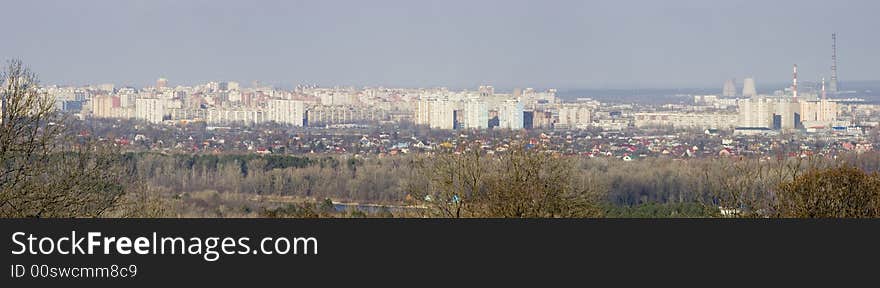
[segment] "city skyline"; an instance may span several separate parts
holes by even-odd
[[[73,3],[13,2],[11,21],[29,24],[6,33],[11,45],[0,46],[0,55],[23,60],[40,72],[44,83],[71,85],[111,82],[119,86],[145,86],[162,76],[177,84],[189,85],[213,80],[249,83],[254,80],[282,86],[309,84],[332,86],[439,87],[463,88],[486,84],[505,89],[524,87],[568,89],[639,88],[691,88],[718,87],[728,78],[756,77],[758,84],[786,83],[786,66],[799,63],[805,81],[830,77],[831,33],[838,33],[838,61],[841,83],[862,80],[877,80],[870,68],[880,63],[880,57],[873,55],[880,43],[871,38],[871,13],[879,4],[867,1],[849,1],[841,5],[823,5],[818,1],[805,3],[784,1],[769,3],[738,1],[734,3],[710,3],[679,1],[671,3],[604,3],[568,1],[537,3],[503,1],[424,3],[385,1],[374,3],[277,2],[237,3],[232,1],[171,3],[157,1],[128,3],[90,1]]]
[[[851,281],[857,256],[870,255],[873,226],[852,224],[854,219],[880,219],[880,73],[878,1],[862,0],[664,0],[370,0],[1,0],[5,25],[0,44],[0,224],[6,234],[10,286],[29,286],[28,282],[145,285],[194,281],[244,285],[336,283],[339,275],[360,285],[378,281],[385,285],[433,284],[438,277],[467,285],[467,279],[532,278],[551,284],[570,274],[576,283],[603,283],[584,277],[619,269],[625,275],[608,277],[612,283],[630,283],[629,278],[657,280],[702,278],[700,284],[750,280],[744,266],[804,280],[820,274]],[[823,271],[802,277],[779,270],[807,271]],[[826,263],[848,273],[829,275]],[[620,267],[635,260],[642,268]],[[823,230],[815,221],[836,225]]]

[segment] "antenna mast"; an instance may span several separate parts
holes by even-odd
[[[829,90],[833,93],[837,93],[839,88],[838,85],[837,64],[836,41],[836,33],[832,33],[832,54],[831,58],[832,62],[831,71],[831,76],[829,86]]]

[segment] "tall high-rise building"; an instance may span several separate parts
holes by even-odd
[[[499,107],[498,115],[499,121],[499,128],[506,129],[516,130],[523,129],[523,106],[522,102],[518,100],[511,99],[509,100],[505,100]]]
[[[455,128],[455,103],[447,99],[443,98],[428,102],[430,106],[430,128],[445,129],[450,130]]]
[[[732,78],[725,81],[725,82],[723,86],[722,95],[724,97],[736,97],[736,80]]]
[[[275,121],[277,123],[301,127],[304,123],[305,106],[303,101],[298,100],[276,99],[271,99],[268,104],[268,117],[271,121]]]
[[[739,122],[740,127],[756,128],[764,128],[788,130],[800,128],[802,120],[801,118],[802,102],[793,102],[787,99],[781,98],[769,98],[759,97],[742,101],[739,105]]]
[[[120,98],[120,107],[125,108],[129,108],[134,107],[137,96],[137,92],[135,89],[128,87],[124,88],[121,88],[117,94]]]
[[[778,129],[787,130],[800,128],[802,120],[801,117],[801,106],[800,102],[779,101],[774,104],[774,121],[779,120],[779,127],[773,127]]]
[[[464,127],[471,129],[486,129],[488,126],[488,107],[486,102],[478,98],[472,98],[467,100],[465,104],[464,116]]]
[[[739,127],[758,128],[772,128],[773,124],[773,118],[774,103],[764,98],[752,98],[741,102],[739,105]]]
[[[430,125],[431,107],[431,103],[429,103],[433,100],[426,97],[418,99],[415,109],[415,124],[420,125]]]
[[[113,97],[108,95],[98,95],[91,98],[92,109],[92,113],[93,117],[98,118],[107,118],[112,117]]]
[[[151,123],[160,123],[164,120],[165,110],[165,99],[149,98],[137,98],[135,106],[135,117],[138,119],[144,120]]]
[[[558,113],[558,118],[554,126],[555,128],[562,129],[582,129],[590,125],[591,121],[591,107],[582,103],[567,103],[565,104],[559,104],[557,109]]]
[[[753,77],[749,77],[744,79],[742,96],[748,98],[754,98],[758,96],[756,89],[755,81]]]

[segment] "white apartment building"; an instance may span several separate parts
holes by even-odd
[[[418,125],[430,125],[431,106],[431,102],[433,99],[426,98],[421,98],[416,101],[415,113],[414,118],[414,123]]]
[[[833,122],[837,121],[838,107],[837,103],[826,99],[825,100],[811,101],[801,101],[801,121],[803,121],[805,127],[817,127],[819,126],[826,127],[830,126]]]
[[[582,129],[590,126],[592,120],[591,116],[591,105],[578,103],[567,103],[563,104],[559,104],[557,109],[558,113],[558,118],[553,128],[564,129]]]
[[[382,121],[388,116],[387,110],[377,109],[372,107],[341,105],[334,105],[330,106],[324,105],[315,105],[307,108],[306,117],[308,126],[315,126],[339,124],[351,124],[367,122]]]
[[[472,98],[467,100],[465,104],[464,115],[464,122],[462,126],[469,129],[488,129],[488,106],[486,102],[481,100],[477,98]]]
[[[739,121],[739,127],[759,128],[773,128],[773,114],[775,107],[775,103],[769,99],[761,97],[763,98],[753,98],[743,101],[739,105],[739,112],[740,116]]]
[[[457,107],[458,101],[451,100],[447,97],[438,98],[432,97],[423,97],[418,102],[416,109],[416,124],[429,126],[430,128],[441,129],[454,129],[455,113]]]
[[[519,100],[509,99],[511,100],[506,100],[498,107],[499,128],[504,129],[510,129],[514,130],[523,129],[523,104]]]
[[[696,129],[727,129],[735,127],[739,118],[738,114],[721,112],[709,113],[677,112],[654,112],[650,113],[634,113],[634,122],[635,126],[640,128],[653,127],[698,128]]]
[[[98,95],[93,97],[90,101],[92,105],[92,113],[93,117],[98,118],[109,118],[114,117],[113,112],[113,97],[108,95]]]
[[[135,105],[135,118],[139,119],[144,120],[151,123],[161,123],[165,114],[165,107],[166,101],[162,99],[152,98],[137,98]]]
[[[781,129],[786,130],[798,128],[804,120],[802,110],[803,101],[794,102],[792,98],[784,97],[768,98],[770,97],[758,97],[739,102],[739,114],[740,116],[739,127]]]
[[[236,123],[250,124],[266,122],[269,121],[265,111],[254,109],[245,108],[241,109],[207,109],[205,122],[214,125],[224,125]]]
[[[456,103],[446,98],[441,99],[437,99],[433,101],[429,101],[430,109],[430,121],[429,125],[431,128],[442,129],[446,129],[450,130],[455,128],[454,123]]]
[[[271,99],[268,104],[268,120],[277,122],[277,123],[303,127],[303,123],[305,112],[305,106],[303,101],[298,100],[276,99]]]

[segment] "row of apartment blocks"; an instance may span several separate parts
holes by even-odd
[[[592,126],[615,130],[633,126],[638,128],[661,127],[750,130],[820,129],[840,125],[837,119],[841,105],[815,93],[800,93],[800,98],[784,95],[791,90],[779,91],[773,95],[752,95],[748,98],[732,98],[709,95],[694,96],[694,105],[664,105],[659,112],[653,107],[603,107],[596,101],[585,99],[564,103],[557,98],[555,90],[516,89],[509,93],[497,93],[492,86],[481,86],[475,91],[454,91],[444,88],[399,88],[367,87],[360,89],[349,87],[322,88],[315,86],[299,86],[292,91],[279,90],[255,84],[250,88],[243,88],[236,82],[214,82],[193,87],[167,87],[167,80],[160,79],[156,86],[138,90],[126,87],[115,89],[111,84],[92,87],[49,87],[47,92],[62,100],[64,110],[77,110],[81,104],[85,114],[98,118],[135,118],[154,123],[191,120],[206,122],[211,125],[247,124],[274,122],[297,126],[323,126],[327,125],[384,122],[411,122],[437,129],[529,129],[533,128],[580,129]]]
[[[599,106],[591,103],[558,103],[550,105],[542,105],[538,108],[526,110],[524,101],[514,99],[505,100],[492,106],[485,101],[473,98],[457,101],[446,99],[430,99],[419,100],[415,118],[416,124],[428,126],[435,129],[479,129],[496,128],[517,130],[518,129],[546,128],[563,129],[581,129],[591,126],[593,111]]]
[[[640,128],[665,127],[705,129],[727,129],[735,127],[739,117],[736,113],[720,112],[646,112],[644,113],[634,113],[634,126]]]
[[[134,118],[153,123],[159,123],[169,120],[201,120],[211,124],[227,124],[239,122],[250,124],[272,121],[297,126],[303,126],[305,117],[304,105],[303,101],[282,99],[270,99],[264,107],[251,107],[247,106],[229,107],[203,107],[186,105],[181,101],[175,99],[159,98],[136,98],[132,104],[121,104],[123,97],[104,95],[99,95],[91,98],[91,116],[97,118]]]
[[[356,105],[325,105],[326,100],[308,101],[285,99],[269,99],[264,106],[208,107],[188,105],[179,99],[157,98],[136,98],[125,105],[119,96],[99,95],[90,100],[92,117],[101,118],[134,118],[153,123],[187,120],[204,121],[211,125],[224,125],[236,123],[252,124],[266,122],[274,122],[296,126],[320,126],[338,124],[384,121],[410,121],[437,129],[486,129],[496,127],[506,129],[540,128],[575,129],[590,126],[593,111],[599,107],[599,103],[590,99],[581,99],[574,103],[561,103],[555,96],[555,91],[550,90],[546,92],[526,93],[515,99],[512,94],[474,93],[465,91],[454,95],[441,96],[427,95],[412,104],[399,107],[376,105],[372,106]]]
[[[598,107],[599,103],[590,99],[581,99],[573,103],[563,103],[555,96],[556,90],[550,89],[545,92],[523,91],[515,91],[511,94],[496,94],[490,86],[484,86],[476,93],[446,93],[438,95],[427,95],[420,97],[414,108],[414,120],[416,125],[423,125],[436,129],[482,129],[495,128],[516,130],[520,129],[543,128],[569,129],[584,128],[591,125],[592,118],[592,111]]]
[[[269,99],[264,107],[190,107],[177,100],[154,98],[136,98],[133,105],[123,105],[120,98],[103,95],[93,97],[91,102],[93,116],[100,118],[135,118],[154,123],[185,120],[204,121],[210,125],[247,124],[274,122],[295,126],[316,126],[383,121],[410,121],[436,129],[486,129],[490,128],[515,129],[547,128],[560,129],[581,129],[591,126],[604,126],[594,123],[596,113],[600,103],[593,101],[580,101],[568,103],[545,99],[527,102],[520,99],[512,98],[509,94],[498,97],[489,97],[485,95],[427,96],[416,101],[411,109],[402,108],[395,116],[389,107],[382,108],[359,105],[325,105],[320,103],[287,99]],[[628,117],[636,128],[665,127],[708,129],[730,129],[739,127],[744,131],[751,130],[819,129],[837,125],[838,104],[832,100],[794,101],[788,97],[757,97],[753,99],[740,99],[736,102],[738,112],[727,109],[710,109],[703,111],[634,112]]]
[[[125,118],[134,118],[153,123],[159,123],[170,120],[175,121],[187,120],[204,121],[211,125],[225,125],[237,123],[248,124],[271,122],[295,126],[304,126],[306,117],[305,103],[299,100],[281,99],[272,99],[268,101],[266,107],[237,107],[203,108],[183,107],[179,101],[155,98],[139,98],[136,102],[134,117],[121,117]],[[103,116],[95,114],[95,118]]]
[[[492,127],[514,129],[555,127],[572,128],[589,126],[591,109],[598,107],[598,102],[562,104],[556,97],[556,90],[537,91],[531,88],[515,89],[510,93],[496,93],[492,86],[480,86],[477,91],[454,91],[444,88],[400,88],[366,87],[362,89],[347,87],[322,88],[315,86],[297,86],[293,91],[283,91],[257,85],[253,88],[242,88],[237,82],[213,82],[192,87],[168,87],[167,79],[159,79],[155,87],[136,89],[127,87],[115,88],[110,84],[82,87],[48,87],[48,93],[54,95],[63,110],[81,112],[80,116],[100,118],[134,118],[156,123],[167,121],[204,121],[212,125],[240,123],[250,124],[274,121],[295,126],[320,126],[338,124],[373,122],[413,122],[439,129],[458,129],[462,128],[485,129]]]
[[[362,93],[351,88],[320,88],[313,86],[298,86],[294,91],[284,91],[254,84],[255,88],[241,88],[237,82],[213,82],[193,87],[179,86],[175,88],[167,87],[167,80],[160,79],[155,87],[149,87],[139,90],[132,88],[114,89],[111,84],[83,87],[48,87],[46,92],[54,96],[60,104],[59,108],[66,111],[79,112],[80,116],[100,118],[133,118],[155,123],[166,121],[203,121],[211,125],[248,124],[274,122],[297,126],[380,121],[387,118],[401,119],[394,109],[382,109],[392,106],[380,101],[359,98],[358,93],[381,97],[400,90],[380,88],[365,88]],[[363,100],[370,101],[370,105],[361,105]]]
[[[741,132],[776,130],[807,129],[824,129],[847,124],[838,121],[839,106],[836,101],[827,99],[811,100],[796,100],[791,97],[762,96],[746,99],[730,99],[707,97],[697,101],[706,101],[698,104],[725,108],[706,111],[655,112],[633,113],[634,126],[639,128],[658,127],[696,128],[701,129],[735,129]],[[736,112],[726,108],[732,105],[736,108]]]
[[[133,107],[122,107],[113,103],[111,97],[99,96],[92,100],[92,117],[99,118],[134,118],[153,123],[160,123],[166,121],[203,121],[210,125],[249,124],[272,122],[294,126],[321,126],[333,124],[376,122],[388,119],[405,120],[385,109],[355,105],[327,105],[312,103],[307,101],[287,99],[269,99],[264,107],[249,107],[245,106],[231,107],[193,107],[184,105],[179,101],[170,99],[150,98],[137,98]]]
[[[739,110],[739,126],[743,128],[750,128],[780,130],[800,129],[805,128],[816,129],[829,128],[836,125],[846,125],[838,121],[839,106],[837,102],[826,99],[803,101],[786,97],[758,97],[741,102]]]

